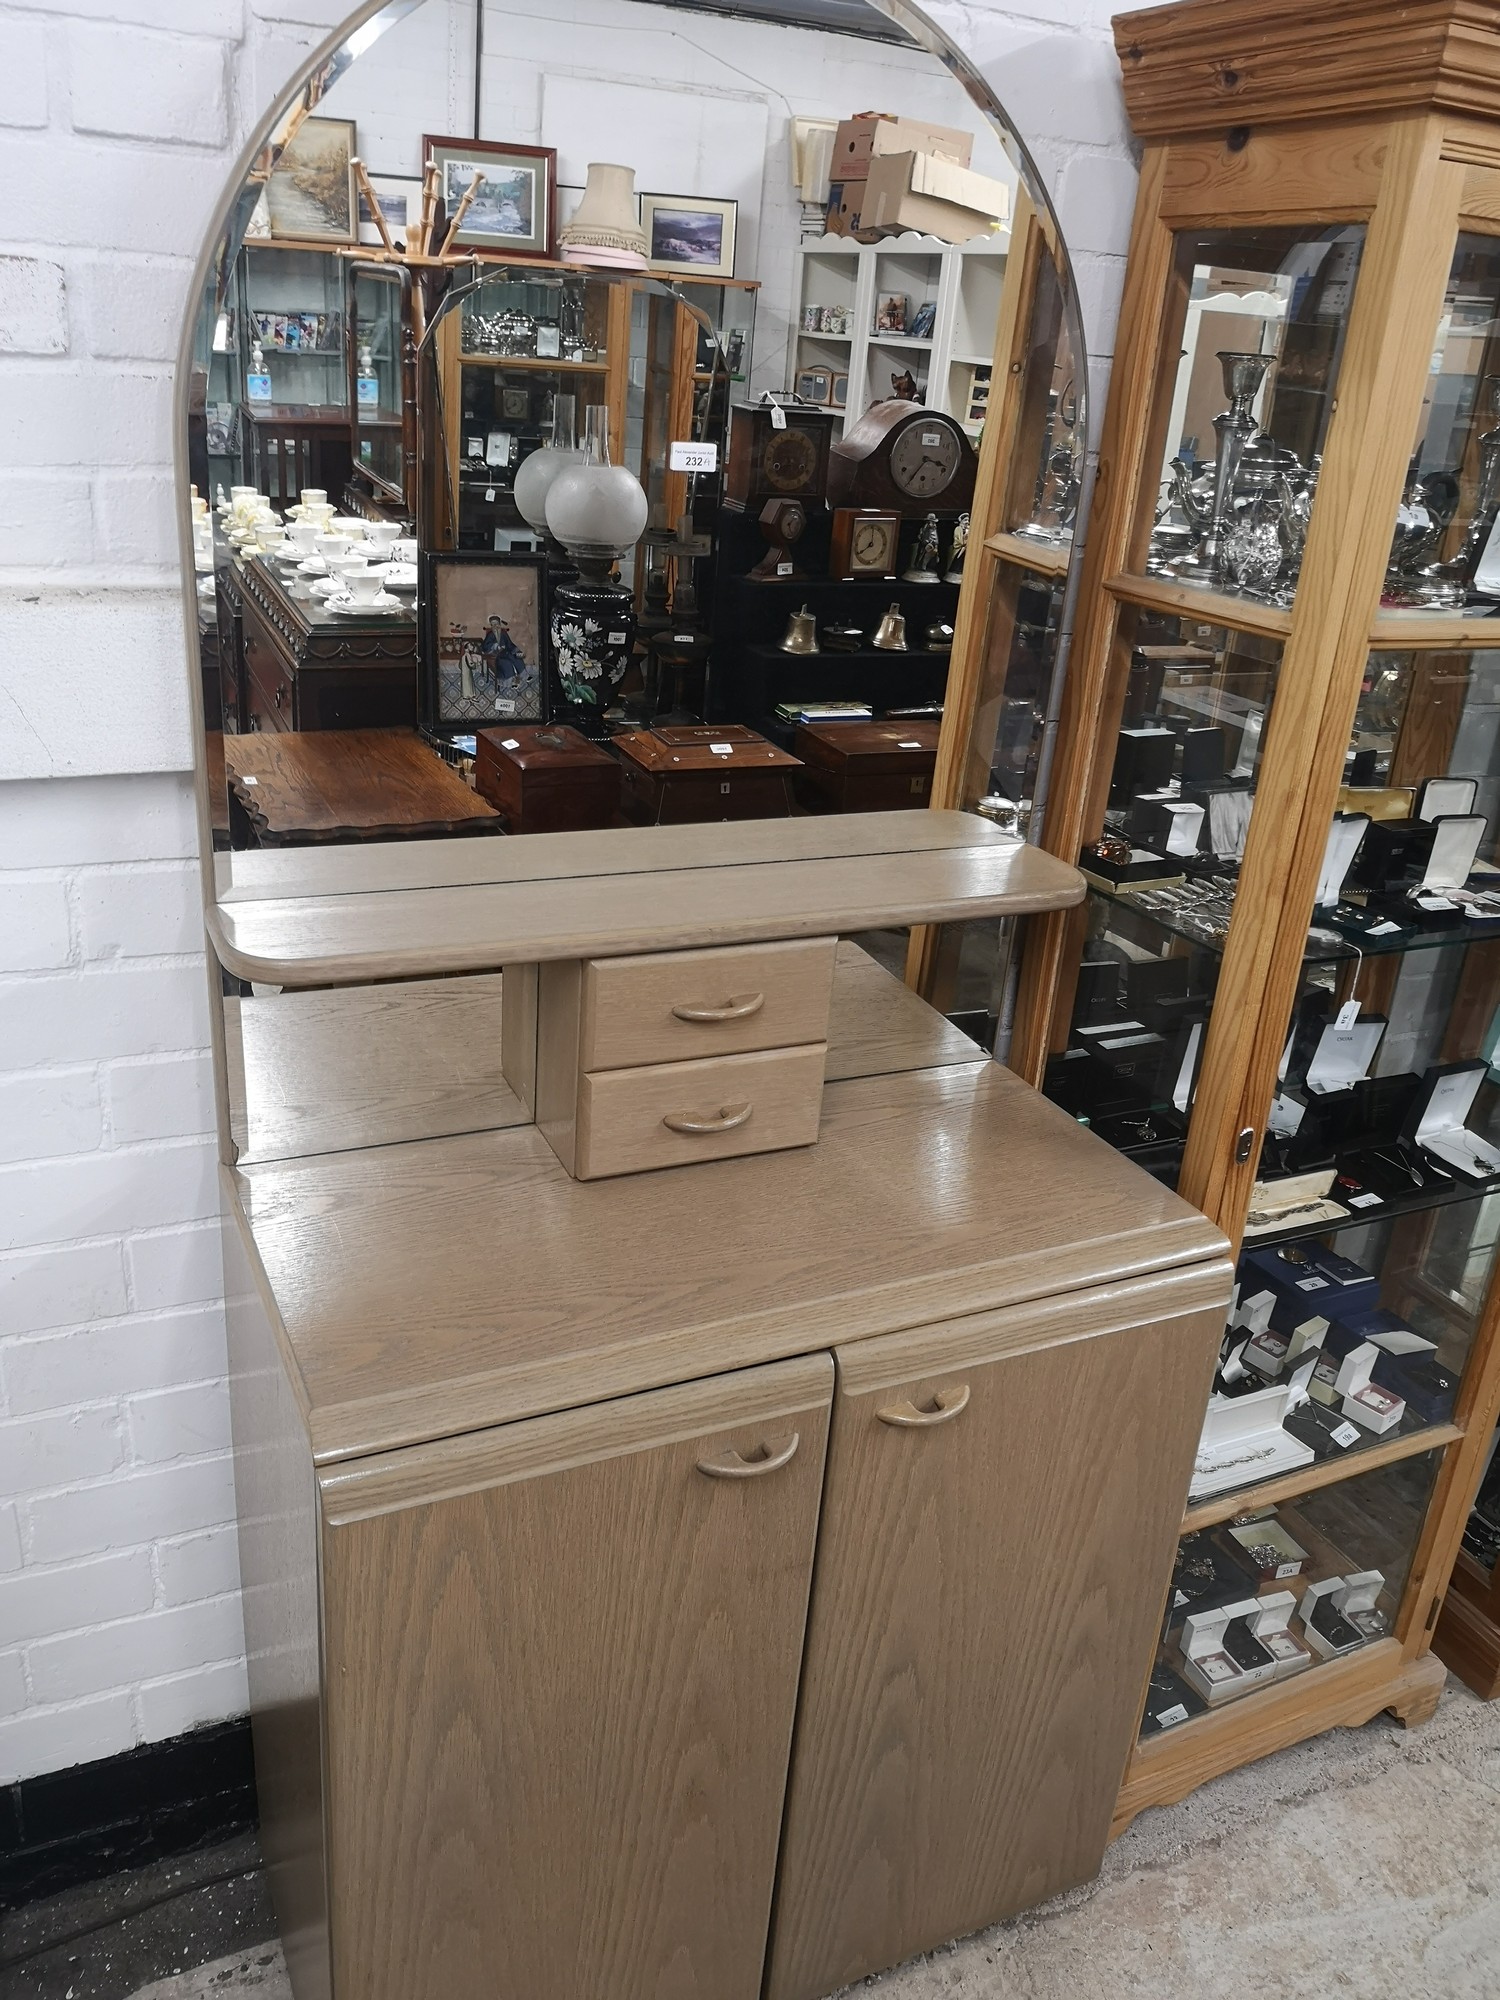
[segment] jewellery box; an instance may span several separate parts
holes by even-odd
[[[1340,1364],[1335,1385],[1341,1400],[1340,1407],[1347,1418],[1376,1435],[1383,1435],[1397,1427],[1405,1415],[1405,1403],[1402,1397],[1373,1381],[1373,1370],[1380,1351],[1366,1341],[1352,1349]]]
[[[1367,1635],[1351,1620],[1343,1614],[1339,1600],[1345,1594],[1345,1578],[1334,1577],[1307,1584],[1299,1600],[1299,1610],[1305,1638],[1313,1653],[1322,1659],[1337,1657],[1353,1650],[1364,1643]]]
[[[1253,1629],[1260,1610],[1260,1599],[1251,1596],[1226,1606],[1189,1613],[1184,1621],[1181,1643],[1184,1679],[1213,1706],[1275,1678],[1278,1667],[1273,1653],[1258,1640]]]
[[[1388,1331],[1370,1335],[1370,1344],[1377,1350],[1372,1372],[1372,1382],[1401,1396],[1412,1413],[1430,1424],[1445,1421],[1453,1409],[1460,1377],[1437,1361],[1437,1344],[1400,1325]]]
[[[1435,1066],[1427,1071],[1402,1136],[1468,1180],[1485,1181],[1500,1172],[1500,1149],[1467,1128],[1466,1120],[1473,1107],[1480,1088],[1490,1071],[1483,1061]]]
[[[1282,1427],[1294,1393],[1291,1384],[1274,1386],[1235,1398],[1213,1397],[1207,1410],[1190,1485],[1190,1499],[1197,1500],[1237,1486],[1249,1485],[1314,1462],[1312,1450],[1287,1434]]]
[[[1299,1575],[1309,1553],[1299,1545],[1273,1513],[1264,1518],[1229,1526],[1227,1533],[1264,1577],[1281,1581]],[[1288,1605],[1294,1607],[1295,1599],[1291,1593],[1286,1593]],[[1273,1600],[1262,1599],[1263,1605]]]
[[[1259,1599],[1259,1610],[1254,1624],[1255,1636],[1270,1654],[1274,1663],[1272,1678],[1280,1681],[1312,1664],[1314,1654],[1306,1641],[1291,1631],[1290,1622],[1297,1610],[1297,1598],[1291,1590],[1268,1594]]]
[[[1366,830],[1371,823],[1369,815],[1337,813],[1333,820],[1326,845],[1314,902],[1320,908],[1334,905],[1340,900],[1345,882]]]

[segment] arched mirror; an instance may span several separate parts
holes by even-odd
[[[1025,835],[1043,771],[1086,420],[1082,336],[1066,255],[1020,138],[990,91],[947,40],[902,0],[771,0],[730,8],[596,0],[585,25],[493,1],[398,0],[360,15],[271,116],[208,249],[180,387],[191,616],[201,670],[205,818],[217,895],[325,893],[343,880],[329,856],[359,849],[362,884],[378,885],[405,840],[465,841],[467,879],[484,879],[483,844],[546,831],[947,804],[978,806]]]

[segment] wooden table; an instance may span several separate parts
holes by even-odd
[[[223,752],[233,817],[237,813],[252,842],[263,847],[346,841],[378,841],[502,832],[502,820],[416,734],[395,730],[365,730],[235,735],[224,738]]]

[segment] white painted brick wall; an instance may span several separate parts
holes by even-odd
[[[347,10],[332,0],[0,0],[0,679],[0,873],[0,1781],[89,1760],[245,1709],[225,1391],[221,1285],[213,1204],[206,983],[199,946],[188,700],[171,485],[172,373],[192,263],[237,149],[278,89]],[[935,0],[934,11],[1010,103],[1061,206],[1098,358],[1112,347],[1132,175],[1103,0],[1021,0],[1012,8]]]

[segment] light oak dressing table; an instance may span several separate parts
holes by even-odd
[[[846,937],[857,929],[1062,907],[1082,896],[1076,872],[962,814],[905,814],[254,857],[208,921],[226,974],[224,1235],[241,1542],[262,1832],[298,2000],[665,2000],[806,2000],[1084,1880],[1097,1869],[1143,1696],[1231,1277],[1219,1232],[995,1063]],[[747,1134],[792,1068],[807,1144],[767,1117],[768,1149],[655,1171],[663,1089],[692,1105],[752,1101]],[[606,1177],[583,1183],[576,1150],[609,1143]]]

